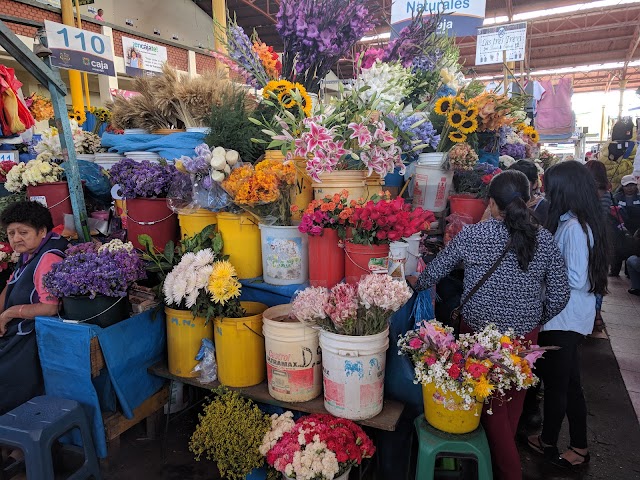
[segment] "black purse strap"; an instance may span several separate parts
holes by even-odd
[[[462,309],[470,299],[483,285],[491,276],[497,269],[510,250],[511,243],[511,239],[509,239],[506,245],[504,250],[500,256],[493,264],[490,268],[462,301],[458,308]]]

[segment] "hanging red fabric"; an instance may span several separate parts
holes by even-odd
[[[14,69],[0,64],[0,127],[4,136],[9,136],[21,133],[35,125],[35,121],[32,115],[24,103],[20,90],[22,83],[16,78]]]

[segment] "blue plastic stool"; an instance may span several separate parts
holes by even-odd
[[[437,456],[460,458],[475,458],[477,462],[479,480],[493,480],[490,450],[483,428],[479,426],[473,433],[456,435],[445,433],[430,426],[425,420],[424,415],[420,415],[414,422],[419,442],[418,451],[418,459],[416,471],[416,480],[433,480]]]
[[[96,480],[101,480],[100,470],[94,447],[90,429],[84,411],[78,402],[70,400],[47,396],[40,396],[32,399],[11,411],[0,417],[0,444],[21,449],[25,457],[26,471],[28,479],[43,480],[54,480],[54,471],[51,451],[54,441],[74,428],[78,428],[81,434],[85,458],[84,463],[78,470],[68,477],[68,480],[85,480],[92,477]]]

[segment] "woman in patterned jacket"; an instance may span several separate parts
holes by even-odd
[[[464,305],[461,332],[479,331],[492,322],[503,332],[509,329],[535,343],[541,326],[562,311],[569,299],[570,292],[564,260],[550,233],[538,225],[527,206],[530,196],[530,183],[522,172],[510,170],[497,175],[492,181],[488,190],[492,219],[465,227],[428,266],[417,280],[416,289],[425,289],[435,284],[462,262],[465,270],[463,299],[468,294],[503,253],[508,252],[495,271],[472,297]],[[525,391],[513,391],[505,398],[494,398],[491,403],[492,416],[483,411],[482,420],[491,450],[495,480],[522,480],[521,464],[515,440],[519,418],[522,412]]]

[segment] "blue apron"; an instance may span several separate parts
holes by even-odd
[[[33,397],[42,394],[44,389],[36,342],[34,319],[13,319],[7,325],[7,330],[4,336],[0,338],[0,402],[0,415],[18,406]],[[35,304],[40,302],[35,286],[34,275],[42,257],[47,253],[54,253],[62,257],[68,242],[56,235],[50,233],[43,241],[41,245],[29,260],[24,254],[17,263],[13,279],[7,284],[4,309],[17,305]]]

